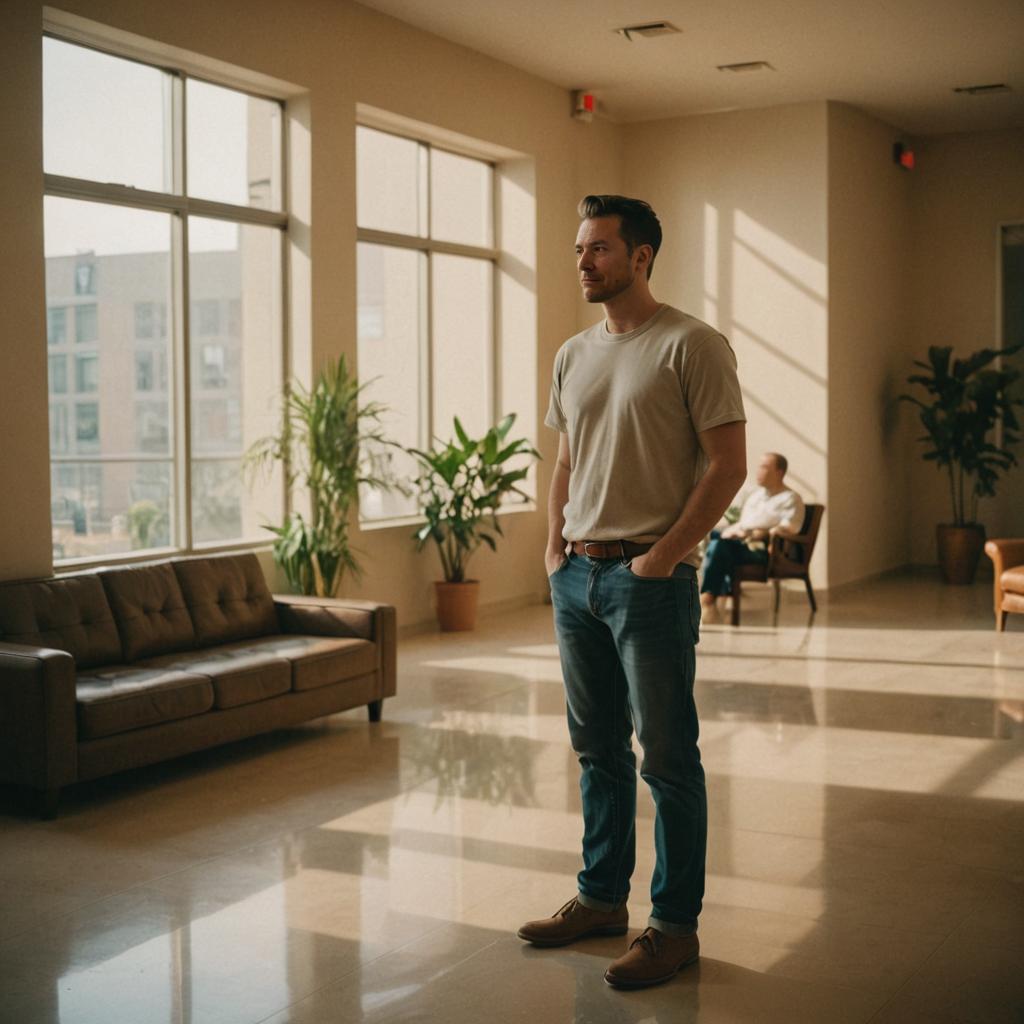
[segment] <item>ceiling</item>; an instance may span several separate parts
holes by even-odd
[[[586,89],[596,94],[598,113],[620,123],[818,100],[848,102],[914,136],[1024,126],[1024,0],[701,0],[360,0],[364,5],[522,69],[567,89]],[[614,32],[617,27],[669,20],[681,33],[629,41]],[[953,93],[954,87],[1006,82],[1013,92],[974,96]],[[717,65],[764,60],[775,70],[738,73],[718,71]]]

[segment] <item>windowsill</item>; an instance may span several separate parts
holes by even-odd
[[[53,566],[53,576],[57,576],[98,569],[117,566],[152,564],[174,558],[191,558],[248,551],[258,552],[270,551],[272,546],[265,541],[250,540],[226,544],[217,544],[205,545],[188,550],[171,547],[113,554],[106,556],[63,560]]]
[[[412,515],[372,520],[360,520],[359,527],[362,532],[370,532],[401,528],[405,529],[422,525],[426,522],[423,515]],[[526,512],[536,512],[538,507],[535,501],[527,502],[498,510],[498,516],[503,516]]]

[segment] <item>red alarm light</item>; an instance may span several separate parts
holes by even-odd
[[[591,121],[596,109],[595,97],[593,93],[585,90],[577,90],[572,93],[573,103],[573,117],[582,121]]]
[[[895,143],[893,147],[893,160],[902,167],[907,170],[913,170],[915,166],[915,159],[913,151],[908,147],[901,143]]]

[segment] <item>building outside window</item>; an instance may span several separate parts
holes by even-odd
[[[372,382],[367,395],[389,406],[387,433],[404,446],[428,447],[434,437],[452,438],[455,415],[471,434],[482,435],[497,419],[495,303],[496,246],[494,220],[494,168],[488,161],[447,151],[422,141],[362,126],[357,129],[357,210],[358,366],[360,380]],[[416,514],[416,497],[363,490],[359,507],[363,521]],[[409,457],[383,452],[399,475],[412,475],[416,467]]]
[[[76,441],[82,444],[95,445],[99,440],[99,405],[93,401],[84,403],[76,403],[75,407],[76,425]]]
[[[66,404],[50,405],[50,429],[51,445],[55,451],[66,452],[69,446],[68,429],[68,408]]]
[[[131,527],[142,506],[156,505],[161,521],[157,546],[189,551],[204,545],[242,544],[265,540],[262,523],[280,520],[285,500],[280,474],[250,490],[241,480],[241,459],[248,445],[275,428],[284,365],[283,270],[287,216],[283,201],[282,103],[202,80],[159,62],[129,59],[47,35],[43,42],[47,343],[50,349],[51,453],[55,561],[87,561],[138,550],[138,532]],[[198,447],[191,439],[204,412],[196,381],[215,388],[233,414]],[[180,366],[194,385],[184,411],[192,430],[179,421],[171,395],[185,393]],[[70,384],[89,401],[62,399]],[[210,340],[222,342],[220,356],[209,356]],[[66,357],[74,354],[74,380],[69,382]],[[223,310],[234,338],[223,339]],[[189,308],[184,323],[172,311]]]
[[[97,392],[99,385],[99,358],[97,354],[82,355],[78,353],[75,357],[75,388],[77,393]]]
[[[50,307],[47,311],[47,336],[49,345],[58,345],[67,342],[67,309],[63,307]]]
[[[135,338],[144,340],[162,338],[166,335],[167,321],[167,312],[165,304],[148,301],[146,302],[136,302],[134,306],[135,330]]]
[[[97,307],[94,303],[87,305],[81,305],[75,308],[75,341],[79,344],[95,342],[98,340],[98,324]]]
[[[67,367],[67,355],[62,354],[49,356],[48,363],[49,391],[51,395],[66,394],[68,390]]]

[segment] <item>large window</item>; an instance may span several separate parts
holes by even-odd
[[[282,104],[194,78],[182,72],[47,37],[43,40],[44,106],[45,236],[53,539],[55,561],[88,560],[142,550],[198,548],[266,540],[263,523],[280,520],[285,496],[280,475],[247,487],[241,477],[241,457],[250,443],[275,428],[284,362],[282,280],[287,214],[283,204]]]
[[[389,407],[385,423],[388,434],[403,446],[428,446],[433,438],[453,437],[453,418],[457,415],[470,434],[483,434],[497,417],[495,306],[496,249],[494,223],[494,167],[486,161],[446,151],[417,140],[361,126],[357,129],[358,317],[358,363],[360,380],[369,383],[368,395]],[[360,504],[363,521],[415,514],[415,497],[364,490]],[[415,470],[407,456],[390,454],[394,470],[402,476]]]

